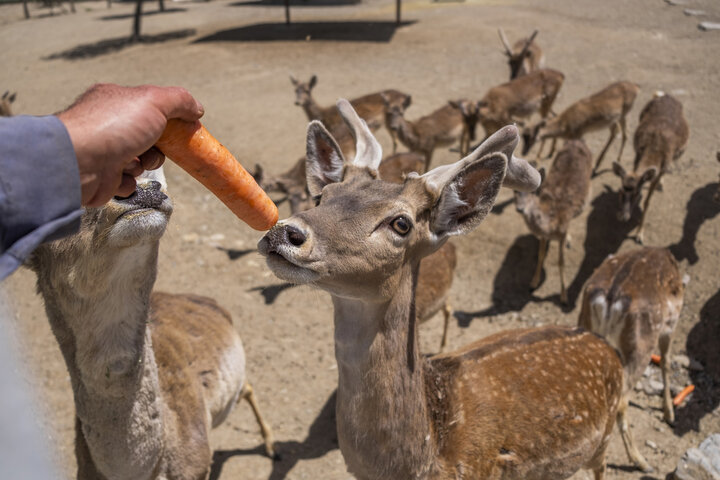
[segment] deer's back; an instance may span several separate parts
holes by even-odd
[[[418,134],[422,137],[433,137],[437,140],[441,141],[452,141],[458,138],[463,129],[463,118],[461,112],[456,108],[446,104],[429,114],[421,118],[415,122],[415,127]]]
[[[451,287],[457,262],[455,246],[450,242],[446,242],[439,250],[421,260],[415,299],[417,317],[421,323],[430,318],[442,308],[446,300]]]
[[[612,431],[622,388],[622,367],[616,353],[605,341],[593,334],[580,329],[550,326],[538,328],[506,331],[493,335],[454,352],[433,357],[428,368],[429,409],[434,416],[436,440],[445,463],[451,468],[461,466],[463,478],[556,479],[566,478],[592,461],[602,450]]]
[[[603,105],[607,108],[611,108],[615,111],[620,112],[624,115],[631,109],[640,88],[636,84],[626,81],[620,81],[611,84],[588,98],[588,101],[598,105]]]
[[[177,412],[179,423],[197,421],[198,416],[204,422],[209,414],[213,427],[222,422],[232,407],[245,382],[245,355],[240,337],[233,327],[230,314],[210,298],[189,294],[175,295],[155,291],[151,297],[151,324],[153,344],[161,387],[171,410]]]
[[[672,96],[666,94],[652,99],[644,108],[640,115],[640,120],[634,136],[634,145],[638,158],[646,152],[657,153],[658,157],[664,155],[668,160],[676,159],[685,147],[689,136],[689,128],[683,113],[682,104]]]
[[[424,173],[425,163],[425,159],[424,155],[414,152],[402,152],[387,157],[379,164],[378,171],[379,176],[382,180],[394,183],[402,183],[407,175],[412,172]]]
[[[585,286],[581,311],[578,324],[602,336],[617,349],[628,372],[627,379],[628,387],[633,385],[647,364],[661,332],[673,330],[682,308],[684,288],[676,260],[666,248],[647,247],[612,256],[606,259],[590,278]]]

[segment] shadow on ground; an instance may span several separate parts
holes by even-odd
[[[296,466],[299,461],[319,458],[338,448],[335,414],[336,396],[336,390],[329,397],[318,415],[309,428],[306,438],[301,441],[275,441],[274,448],[280,458],[273,462],[273,468],[268,480],[282,480],[286,478],[291,470]],[[259,446],[251,450],[219,450],[214,452],[213,462],[209,479],[214,480],[219,479],[224,464],[230,457],[247,455],[264,454],[264,446]]]
[[[713,182],[699,188],[693,192],[686,206],[686,214],[683,226],[683,235],[679,242],[674,244],[669,247],[671,251],[678,261],[687,259],[690,265],[694,265],[699,260],[695,246],[697,235],[699,230],[705,221],[716,217],[720,211],[720,203],[714,201],[713,196],[718,188],[718,182]]]
[[[355,5],[360,3],[360,0],[290,0],[289,3],[290,7],[323,7],[342,6]],[[256,6],[265,7],[285,7],[285,0],[249,0],[247,1],[240,1],[229,4],[229,6],[236,7],[252,7]]]
[[[399,25],[392,21],[346,21],[344,22],[299,22],[288,25],[284,23],[268,23],[256,24],[224,30],[197,39],[192,43],[215,42],[259,42],[282,41],[306,41],[310,39],[314,41],[382,42],[390,42],[397,29],[415,23],[415,21],[403,22]]]
[[[252,292],[258,291],[263,296],[265,305],[272,305],[276,301],[279,294],[288,289],[296,286],[297,284],[287,283],[273,285],[254,287],[247,291]]]
[[[143,11],[141,16],[152,16],[160,14],[183,12],[188,10],[184,8],[174,7],[171,8],[167,8],[164,10]],[[134,18],[135,14],[134,13],[129,13],[109,15],[99,17],[99,20],[107,21],[118,20],[125,20],[129,19]]]
[[[54,60],[58,59],[71,60],[79,60],[92,58],[122,50],[130,46],[138,44],[148,44],[159,43],[186,38],[196,34],[196,29],[184,29],[153,35],[143,35],[137,40],[133,39],[129,36],[102,40],[94,43],[86,44],[82,44],[65,51],[55,53],[43,58],[45,60]]]

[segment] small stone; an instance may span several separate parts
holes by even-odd
[[[661,394],[663,390],[663,382],[653,379],[642,379],[642,389],[647,395],[652,396]]]
[[[198,234],[196,233],[190,233],[182,236],[182,241],[185,243],[190,243],[195,244],[199,243],[200,238]]]
[[[690,362],[688,368],[690,371],[701,372],[705,370],[703,364],[698,361],[694,359],[690,359]]]
[[[221,241],[225,239],[225,235],[221,233],[216,233],[218,234],[214,234],[209,237],[210,241],[217,242]]]
[[[657,450],[658,448],[657,444],[654,442],[650,440],[646,440],[645,444],[650,448],[654,450]]]
[[[718,30],[720,30],[720,23],[712,22],[702,22],[698,24],[698,28],[703,31]]]
[[[703,16],[707,13],[703,10],[694,9],[690,9],[686,8],[683,12],[686,16]]]
[[[673,362],[677,364],[679,366],[683,368],[688,368],[690,364],[690,358],[686,355],[677,355],[673,356]]]
[[[703,441],[698,448],[691,448],[687,450],[680,460],[674,473],[674,477],[679,480],[715,480],[720,479],[720,434],[717,433],[710,436]]]
[[[687,5],[687,0],[666,0],[664,1],[670,5],[674,6]]]
[[[643,377],[647,378],[651,378],[655,373],[655,367],[652,365],[648,365],[644,371],[643,373]]]

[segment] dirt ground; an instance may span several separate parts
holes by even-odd
[[[394,28],[394,1],[370,0],[357,5],[321,0],[308,0],[291,11],[296,25],[285,27],[281,4],[220,0],[207,3],[168,3],[169,12],[155,15],[157,4],[147,3],[143,26],[146,43],[129,45],[122,40],[130,31],[133,5],[80,2],[77,13],[49,16],[46,10],[32,9],[33,19],[24,21],[20,4],[0,6],[0,90],[17,91],[16,114],[47,114],[63,108],[92,83],[185,85],[206,106],[205,124],[247,167],[260,162],[269,171],[283,170],[304,154],[305,114],[295,105],[288,73],[303,79],[317,73],[316,99],[322,104],[392,87],[414,96],[407,118],[416,118],[454,98],[480,98],[489,87],[504,82],[508,73],[495,28],[502,25],[512,40],[537,28],[548,66],[566,73],[566,81],[556,102],[556,111],[616,80],[632,80],[642,87],[628,122],[632,133],[640,110],[656,89],[673,93],[683,102],[691,131],[689,145],[650,207],[645,237],[647,245],[671,245],[690,277],[682,317],[675,334],[672,353],[687,355],[703,367],[702,372],[674,365],[673,385],[696,384],[698,389],[678,413],[675,427],[663,423],[659,397],[635,392],[630,417],[638,447],[657,471],[648,475],[631,470],[617,433],[609,452],[609,479],[661,479],[674,469],[681,454],[720,428],[720,258],[717,245],[720,205],[711,202],[720,170],[714,156],[720,145],[717,123],[720,102],[718,50],[720,31],[703,32],[697,29],[698,18],[684,15],[682,6],[672,6],[661,0],[468,1],[460,3],[409,0],[403,3],[404,26]],[[176,210],[161,245],[158,290],[211,295],[230,311],[247,349],[249,375],[268,421],[272,424],[282,460],[274,462],[262,454],[261,439],[249,408],[242,403],[212,435],[215,457],[212,478],[273,479],[349,479],[337,445],[333,408],[337,374],[332,341],[332,311],[328,295],[305,287],[286,287],[271,274],[254,248],[261,235],[242,224],[210,194],[173,164],[165,167]],[[544,283],[532,295],[527,288],[535,263],[537,244],[512,206],[505,208],[511,192],[502,192],[497,209],[475,233],[456,240],[460,260],[451,296],[456,315],[449,332],[451,349],[503,329],[547,323],[575,324],[578,312],[576,302],[586,279],[608,254],[636,247],[626,236],[631,228],[615,219],[617,178],[607,172],[593,180],[593,201],[571,226],[572,244],[565,257],[572,309],[560,308],[556,245],[550,249]],[[34,275],[22,269],[3,284],[5,299],[16,309],[14,324],[29,383],[39,398],[38,415],[61,471],[74,478],[73,407],[69,378],[34,287]],[[439,345],[442,320],[440,314],[420,328],[423,348],[430,353]],[[720,4],[711,0],[688,0],[688,7],[707,11],[705,20],[720,21]],[[600,131],[586,138],[596,155],[608,136]],[[435,153],[434,165],[455,161],[458,155],[445,149]],[[631,139],[622,160],[627,167],[632,161]],[[385,149],[391,145],[386,131],[377,134]],[[618,152],[617,141],[606,158],[606,167]],[[583,471],[573,478],[590,478]]]

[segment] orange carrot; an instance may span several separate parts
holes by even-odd
[[[276,206],[250,175],[227,149],[209,133],[199,121],[193,122],[171,119],[156,145],[162,152],[201,183],[220,199],[230,210],[254,229],[262,231],[270,228],[278,221],[278,211]]]
[[[682,390],[679,394],[674,397],[673,401],[673,405],[677,406],[681,404],[686,397],[692,392],[694,391],[695,387],[692,383]]]
[[[651,360],[653,364],[659,365],[661,361],[661,357],[660,356],[656,354],[652,354],[651,356]]]

